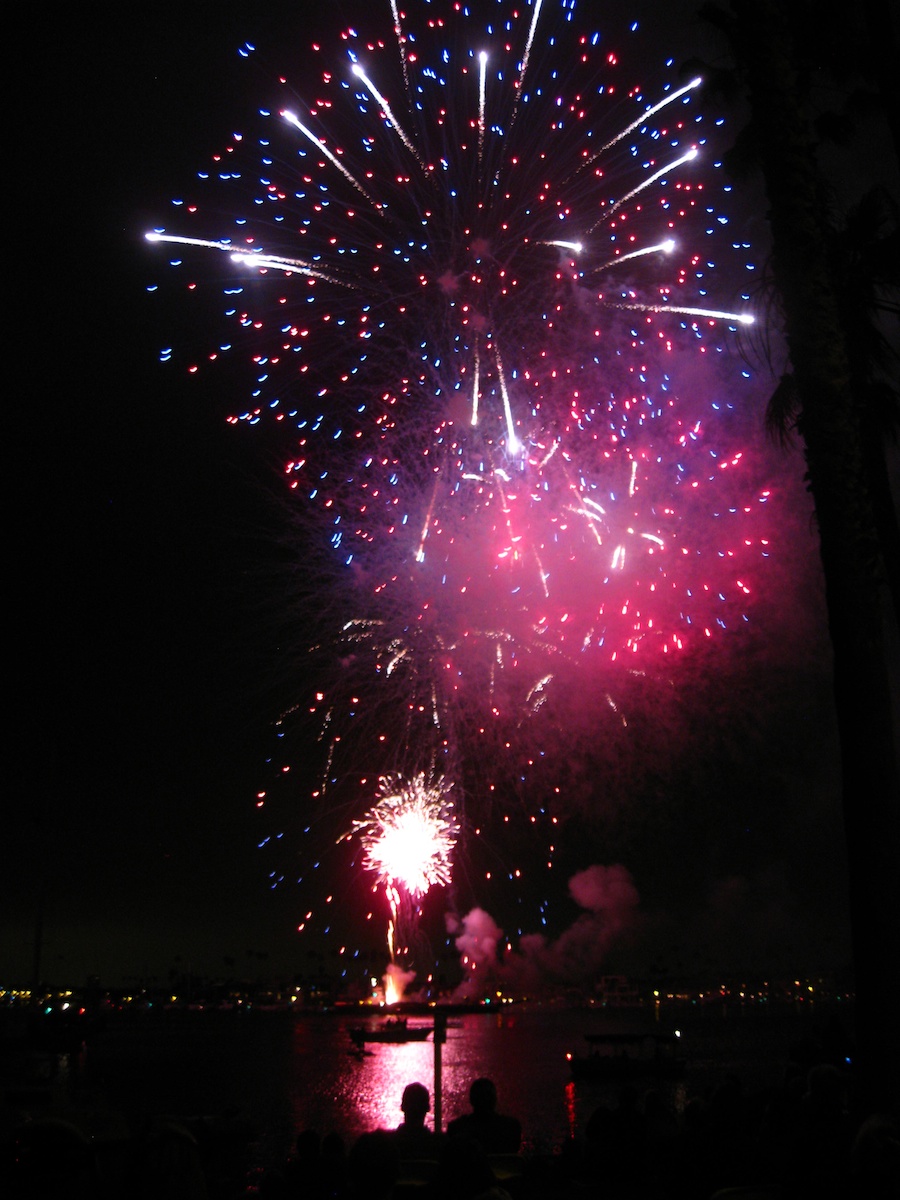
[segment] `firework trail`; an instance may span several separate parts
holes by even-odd
[[[261,111],[250,132],[236,134],[176,206],[172,225],[148,233],[192,292],[221,284],[226,332],[207,358],[238,357],[249,371],[250,402],[230,421],[281,427],[315,610],[314,657],[340,667],[305,710],[322,723],[325,766],[314,799],[336,791],[329,808],[344,824],[360,793],[359,770],[420,780],[423,769],[457,779],[459,813],[474,759],[543,707],[556,679],[580,678],[610,713],[621,678],[674,671],[673,660],[746,621],[755,571],[768,550],[758,514],[768,494],[747,469],[736,438],[726,347],[748,315],[709,302],[715,279],[747,266],[747,247],[729,236],[727,202],[697,100],[700,80],[664,80],[648,90],[627,76],[620,51],[582,19],[573,0],[463,6],[423,2],[404,10],[392,1],[372,35],[348,26],[332,59],[317,45],[303,66],[304,85]]]
[[[456,843],[458,829],[449,795],[452,785],[443,779],[433,781],[420,774],[410,781],[388,776],[379,780],[380,798],[364,818],[353,822],[351,833],[358,837],[364,849],[363,865],[384,888],[391,910],[388,939],[391,963],[397,965],[398,942],[402,952],[408,954],[415,921],[416,905],[432,887],[449,885],[451,881],[452,853]]]

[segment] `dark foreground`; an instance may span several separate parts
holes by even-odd
[[[831,1045],[807,1046],[787,1064],[777,1084],[750,1087],[734,1072],[725,1071],[674,1105],[670,1091],[648,1078],[623,1081],[606,1093],[572,1135],[552,1147],[529,1130],[517,1153],[497,1153],[490,1140],[433,1135],[426,1127],[406,1133],[378,1131],[348,1136],[344,1130],[295,1130],[290,1153],[272,1155],[270,1132],[238,1108],[200,1117],[118,1111],[99,1096],[73,1086],[73,1054],[31,1050],[28,1054],[5,1044],[4,1090],[0,1129],[0,1195],[15,1200],[236,1200],[254,1196],[298,1200],[472,1200],[561,1200],[594,1197],[610,1200],[737,1200],[801,1200],[808,1197],[877,1200],[900,1196],[900,1124],[897,1113],[857,1114],[852,1113],[852,1064]],[[504,1106],[515,1112],[515,1092],[507,1087]],[[530,1064],[522,1062],[523,1081]]]

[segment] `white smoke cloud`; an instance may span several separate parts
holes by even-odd
[[[466,977],[457,993],[457,998],[464,999],[473,998],[478,992],[491,985],[499,970],[498,951],[504,932],[484,909],[476,907],[460,919],[454,916],[447,916],[447,930],[455,936],[455,944],[466,972]]]
[[[605,913],[612,923],[624,922],[640,902],[639,894],[628,870],[619,863],[608,866],[594,865],[575,875],[569,882],[570,895],[580,907],[595,914]]]
[[[448,931],[455,936],[455,944],[467,973],[458,995],[470,998],[493,987],[502,986],[532,993],[546,986],[589,984],[602,971],[613,943],[624,938],[635,928],[640,900],[638,891],[628,870],[620,864],[605,866],[598,864],[576,874],[569,882],[569,894],[582,911],[572,925],[553,941],[535,932],[521,936],[517,948],[500,955],[504,932],[484,909],[476,908],[462,918],[448,918]]]

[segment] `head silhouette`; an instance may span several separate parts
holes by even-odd
[[[427,1088],[420,1083],[414,1082],[405,1087],[402,1096],[401,1109],[408,1124],[423,1124],[426,1115],[430,1108],[430,1098]]]
[[[497,1092],[493,1081],[487,1078],[479,1078],[472,1082],[469,1093],[469,1100],[474,1113],[485,1113],[495,1111],[497,1104]]]

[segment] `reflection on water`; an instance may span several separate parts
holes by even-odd
[[[296,1129],[312,1124],[321,1130],[337,1128],[351,1139],[367,1129],[396,1127],[402,1120],[400,1105],[403,1088],[410,1082],[419,1081],[427,1086],[434,1107],[435,1083],[435,1048],[431,1037],[425,1042],[370,1044],[364,1056],[352,1051],[347,1022],[330,1018],[296,1022],[292,1032],[289,1076],[291,1113]],[[444,1120],[468,1109],[467,1093],[473,1078],[494,1070],[495,1076],[500,1056],[493,1044],[501,1025],[493,1017],[466,1017],[447,1031],[447,1040],[441,1049],[441,1084]]]
[[[568,1130],[569,1138],[575,1138],[577,1131],[575,1082],[570,1079],[565,1086],[565,1104]]]
[[[572,1082],[565,1053],[580,1046],[583,1034],[596,1022],[590,1014],[540,1011],[466,1015],[451,1023],[441,1055],[442,1124],[469,1109],[468,1090],[475,1077],[490,1076],[497,1086],[500,1106],[520,1119],[527,1144],[546,1150],[578,1135],[596,1105],[614,1093],[610,1085]],[[396,1127],[402,1119],[400,1105],[403,1088],[413,1080],[426,1084],[434,1107],[435,1059],[433,1040],[400,1044],[370,1044],[364,1057],[352,1052],[348,1029],[351,1022],[333,1018],[309,1018],[293,1025],[288,1071],[291,1123],[296,1130],[312,1126],[323,1132],[335,1128],[351,1140],[367,1129]],[[666,1088],[676,1102],[674,1085]]]
[[[395,1127],[401,1122],[400,1101],[405,1084],[419,1080],[434,1096],[434,1048],[432,1040],[397,1045],[372,1043],[364,1056],[353,1053],[348,1028],[360,1018],[326,1015],[185,1013],[176,1018],[116,1023],[89,1045],[81,1083],[106,1097],[111,1107],[135,1119],[151,1112],[185,1116],[216,1115],[231,1109],[247,1115],[265,1131],[266,1154],[274,1161],[286,1154],[298,1130],[337,1131],[349,1143],[366,1129]],[[442,1052],[443,1123],[468,1110],[468,1091],[473,1078],[489,1075],[497,1085],[500,1107],[520,1119],[526,1145],[544,1151],[580,1135],[597,1105],[613,1100],[616,1085],[572,1080],[565,1053],[584,1050],[584,1033],[608,1032],[615,1015],[601,1010],[534,1009],[465,1015],[452,1020]],[[687,1099],[730,1070],[750,1089],[778,1082],[784,1070],[788,1042],[799,1034],[797,1026],[766,1018],[723,1020],[705,1014],[685,1033],[684,1049],[690,1065],[687,1080],[659,1085],[673,1108],[682,1111]]]

